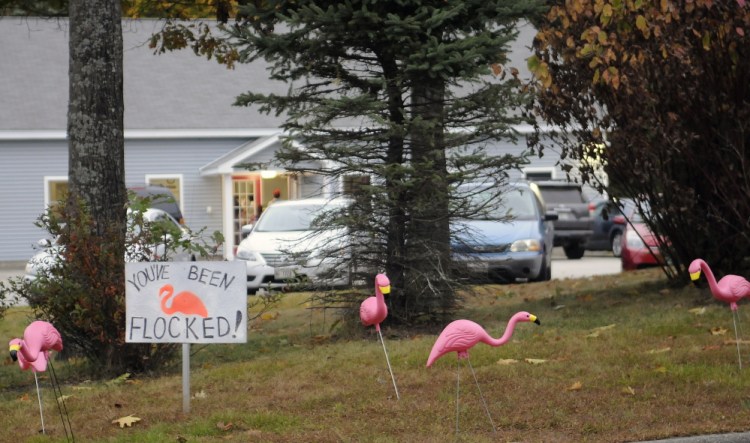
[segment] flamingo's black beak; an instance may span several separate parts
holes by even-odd
[[[537,316],[530,314],[529,317],[529,321],[530,321],[539,325],[541,324]]]
[[[538,324],[536,325],[541,325],[540,321],[538,318],[534,320],[534,323]]]
[[[13,362],[16,362],[17,360],[17,351],[15,350],[11,350],[10,352],[10,356]]]

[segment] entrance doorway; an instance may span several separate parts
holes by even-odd
[[[237,246],[242,239],[242,227],[255,221],[258,215],[258,206],[255,201],[255,182],[251,177],[239,179],[233,179],[233,195],[234,227],[234,244]]]

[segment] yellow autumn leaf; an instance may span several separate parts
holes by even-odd
[[[647,22],[644,16],[643,15],[639,15],[636,19],[636,28],[642,32],[644,34],[648,33],[647,32]]]
[[[689,312],[694,314],[697,315],[702,315],[706,313],[706,308],[704,307],[700,307],[698,308],[694,308],[689,310]]]
[[[622,388],[621,392],[624,394],[635,396],[635,391],[632,387],[628,386]]]
[[[530,364],[537,365],[542,364],[547,362],[547,360],[543,359],[537,359],[529,358],[525,358],[524,361]]]
[[[723,335],[727,333],[729,331],[728,330],[722,327],[714,327],[716,328],[711,328],[710,331],[712,335]]]
[[[264,313],[261,315],[261,319],[264,320],[268,321],[277,319],[280,315],[280,313],[278,311],[273,313],[268,312]]]
[[[595,338],[599,337],[602,332],[612,329],[617,325],[615,324],[612,324],[604,326],[595,328],[585,337],[590,338]]]
[[[130,427],[135,423],[139,421],[141,421],[141,419],[132,415],[127,415],[129,416],[121,417],[112,421],[112,424],[117,424],[122,428],[127,427],[125,426]]]
[[[571,386],[566,389],[569,391],[577,391],[582,389],[583,386],[581,381],[575,381]]]
[[[660,366],[654,369],[654,371],[658,373],[667,373],[668,371],[666,367],[664,366]]]
[[[499,365],[509,365],[514,364],[519,362],[518,360],[514,359],[501,359],[497,361],[498,366]]]

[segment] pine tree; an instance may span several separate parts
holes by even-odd
[[[516,23],[538,9],[538,3],[509,1],[412,1],[384,2],[366,1],[284,3],[275,17],[274,27],[270,27],[266,8],[250,6],[243,13],[249,18],[230,27],[231,41],[244,64],[262,58],[271,63],[271,78],[292,85],[286,97],[249,92],[238,97],[238,105],[258,105],[262,111],[284,113],[287,142],[278,156],[291,171],[322,173],[334,181],[348,175],[372,177],[357,187],[354,206],[348,217],[341,219],[352,230],[362,234],[357,249],[360,268],[368,271],[384,269],[400,294],[392,298],[391,318],[407,323],[448,317],[456,306],[456,287],[450,273],[450,217],[460,215],[449,190],[459,183],[470,181],[506,182],[508,170],[523,160],[515,157],[489,157],[485,150],[490,142],[513,137],[512,125],[522,121],[521,115],[508,112],[528,99],[520,90],[520,82],[506,68],[508,45],[517,34]],[[319,158],[328,160],[325,170],[312,166]]]

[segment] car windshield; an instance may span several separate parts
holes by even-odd
[[[272,205],[265,211],[255,227],[255,231],[268,232],[299,231],[304,231],[311,230],[312,221],[321,213],[325,206],[318,204],[307,204],[305,205]]]
[[[500,205],[493,208],[489,208],[489,212],[478,218],[485,219],[500,219],[509,216],[517,220],[531,220],[536,218],[536,208],[532,192],[528,189],[514,187],[509,189],[502,194]],[[493,191],[487,190],[474,193],[471,197],[473,205],[479,206],[483,205],[492,198]]]
[[[583,197],[581,192],[578,188],[572,187],[540,187],[545,203],[551,204],[570,203],[577,202],[584,203]]]

